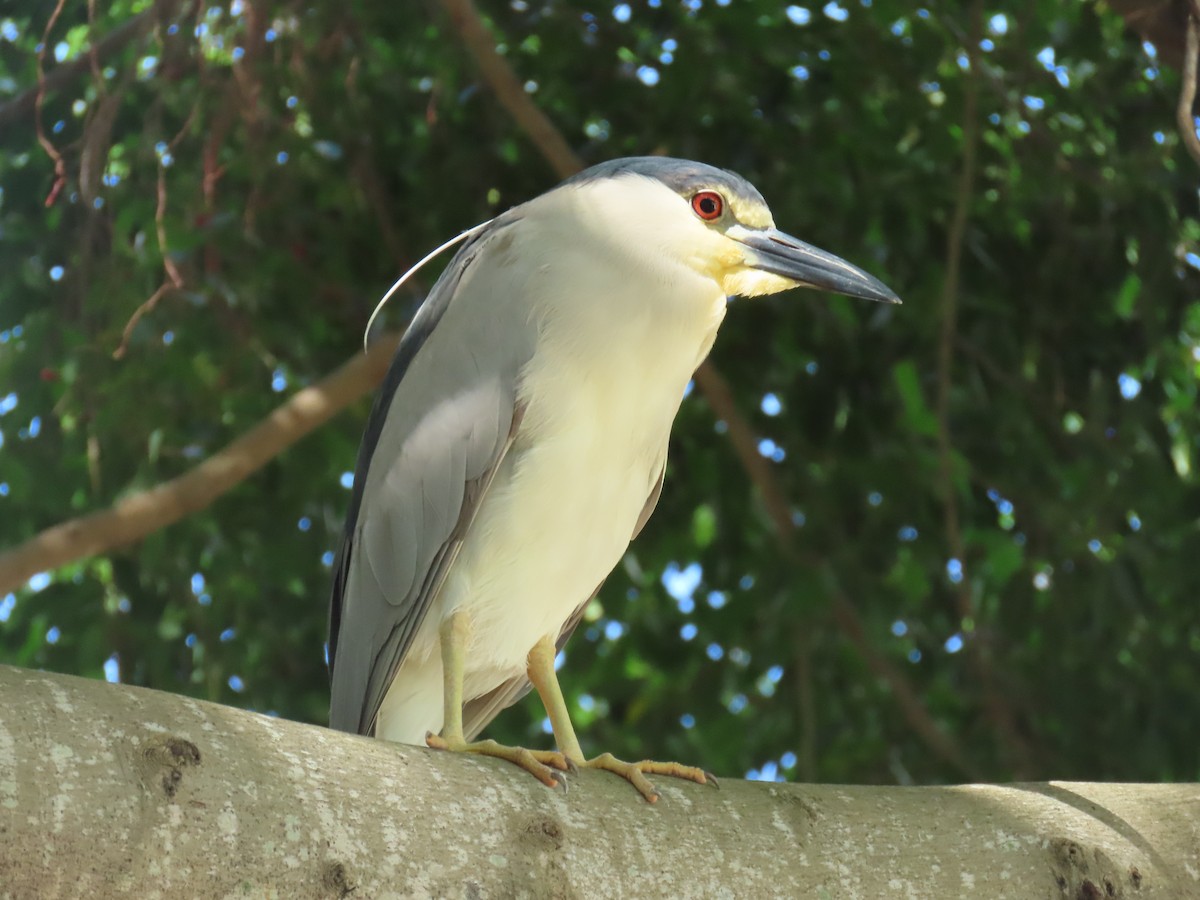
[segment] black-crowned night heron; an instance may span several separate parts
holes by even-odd
[[[585,608],[651,514],[661,490],[671,426],[693,373],[713,344],[730,296],[757,296],[803,286],[879,301],[898,302],[894,293],[867,272],[776,230],[766,203],[754,186],[733,173],[698,163],[664,158],[630,158],[597,165],[473,231],[417,312],[396,354],[366,427],[333,585],[329,650],[332,682],[331,725],[337,729],[509,759],[553,787],[571,767],[598,767],[623,775],[651,802],[658,796],[645,773],[676,775],[705,783],[704,771],[671,763],[621,762],[607,754],[585,761],[557,680],[554,659],[578,624]],[[533,686],[546,708],[559,751],[532,751],[473,739],[496,716]]]

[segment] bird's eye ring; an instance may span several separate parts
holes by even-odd
[[[691,203],[694,212],[703,220],[710,221],[717,219],[723,214],[724,202],[720,194],[713,191],[701,191],[693,196]]]

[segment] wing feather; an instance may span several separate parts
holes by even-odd
[[[493,253],[498,264],[513,244],[506,227],[518,218],[511,213],[501,217],[463,246],[421,307],[401,343],[370,416],[356,467],[354,490],[337,559],[330,610],[331,727],[372,734],[381,703],[451,567],[475,513],[511,445],[521,418],[517,400],[519,373],[533,351],[534,327],[516,314],[501,298],[519,298],[523,285],[490,285],[477,278],[473,261]],[[487,272],[512,272],[514,268],[492,263]],[[500,325],[506,327],[506,342],[493,339]]]

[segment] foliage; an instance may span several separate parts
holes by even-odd
[[[1103,6],[1036,1],[1014,16],[985,6],[978,35],[965,4],[851,0],[810,8],[756,0],[664,0],[596,7],[561,0],[480,2],[525,89],[587,161],[655,151],[733,167],[763,189],[781,227],[879,273],[906,301],[894,309],[803,293],[733,305],[713,356],[758,435],[799,527],[790,557],[702,396],[690,394],[680,416],[660,509],[602,592],[567,652],[563,678],[586,748],[695,761],[719,773],[859,782],[934,782],[966,777],[930,750],[863,648],[890,662],[981,778],[1198,779],[1200,669],[1197,380],[1200,376],[1200,232],[1195,171],[1172,129],[1177,81]],[[44,141],[64,160],[61,180],[29,113],[4,120],[2,108],[37,83],[37,55],[51,5],[27,4],[0,23],[0,546],[13,546],[44,528],[185,472],[357,351],[370,308],[398,273],[446,237],[552,185],[549,167],[489,92],[437,4],[267,2],[98,4],[94,23],[79,0],[68,2],[46,41],[46,70],[84,60],[79,75],[45,96]],[[322,657],[329,574],[368,398],[204,510],[128,549],[52,571],[0,601],[0,662],[123,680],[323,723],[328,693]],[[499,740],[546,742],[532,697],[492,727]],[[955,203],[965,202],[955,328],[943,330]],[[89,64],[87,46],[140,14],[154,27]],[[401,325],[433,278],[425,272],[389,313]],[[959,177],[975,129],[977,173],[964,192]],[[865,629],[859,642],[836,610],[851,602]],[[963,121],[969,91],[979,92],[973,128]],[[946,379],[938,366],[943,340],[953,359]]]

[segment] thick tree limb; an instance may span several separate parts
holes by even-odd
[[[112,508],[58,524],[0,556],[0,594],[16,589],[33,574],[134,542],[146,535],[203,508],[356,399],[374,388],[381,381],[400,337],[393,334],[379,338],[367,354],[356,354],[352,359],[318,383],[297,392],[259,424],[184,475],[117,502]]]
[[[659,778],[663,799],[650,807],[624,782],[601,771],[570,775],[570,792],[552,791],[508,763],[361,738],[154,691],[0,666],[0,893],[15,897],[255,897],[322,898],[459,897],[715,897],[944,898],[955,897],[1184,898],[1200,893],[1200,785],[1041,784],[914,788],[817,786],[724,781],[720,790]]]

